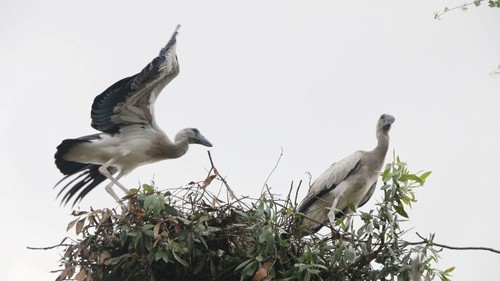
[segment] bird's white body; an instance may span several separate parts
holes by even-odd
[[[120,139],[107,134],[100,134],[99,138],[77,145],[70,149],[66,155],[65,159],[71,161],[102,165],[106,163],[112,158],[118,155],[123,155],[115,161],[113,165],[116,166],[126,174],[130,171],[139,166],[163,160],[158,154],[152,154],[148,152],[153,150],[157,143],[152,140],[167,138],[163,132],[150,129],[141,129],[138,135],[131,126],[120,132]]]

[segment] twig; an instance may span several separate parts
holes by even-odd
[[[445,7],[442,12],[435,12],[434,14],[434,18],[440,20],[442,15],[450,11],[458,9],[465,11],[468,9],[468,6],[474,5],[477,7],[481,5],[481,2],[483,2],[486,0],[475,0],[472,2],[464,3],[464,4],[457,6],[451,8]]]
[[[249,206],[244,202],[243,201],[244,197],[240,198],[237,198],[235,194],[231,188],[230,187],[225,178],[221,176],[214,164],[210,151],[206,151],[208,152],[209,159],[212,167],[211,168],[211,172],[212,170],[216,176],[217,174],[217,178],[222,182],[229,194],[230,199],[234,200],[243,206],[247,208],[249,208]]]
[[[236,197],[234,193],[230,187],[224,177],[221,176],[218,171],[215,167],[210,151],[206,151],[208,152],[209,159],[211,164],[211,168],[220,180],[221,180],[228,191],[230,195],[231,199],[235,199]]]
[[[47,247],[31,247],[27,246],[26,248],[30,250],[48,250],[53,249],[59,247],[68,247],[73,245],[70,244],[60,244],[56,245]]]
[[[281,147],[281,151],[277,161],[275,165],[271,171],[268,175],[264,183],[262,188],[261,193],[263,193],[264,188],[266,188],[268,193],[271,193],[269,188],[267,184],[268,181],[274,172],[277,168],[283,155],[283,147]]]
[[[472,250],[489,251],[498,254],[500,254],[500,250],[495,249],[487,247],[475,247],[469,246],[463,247],[451,246],[434,242],[422,236],[417,232],[417,236],[423,240],[422,242],[412,242],[414,243],[408,242],[408,243],[413,245],[418,244],[430,243],[432,245],[452,250]]]
[[[302,180],[300,180],[296,190],[294,201],[294,206],[297,206],[298,204],[298,200],[297,202],[298,195],[302,182]]]

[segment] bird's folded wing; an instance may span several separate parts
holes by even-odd
[[[374,193],[376,187],[377,181],[375,181],[371,186],[370,188],[364,197],[360,202],[358,206],[359,207],[361,207],[368,202],[368,201],[372,196]]]
[[[113,134],[119,131],[121,127],[136,124],[151,126],[154,122],[154,104],[159,94],[162,90],[170,81],[176,77],[179,72],[179,67],[176,54],[176,39],[178,26],[168,43],[160,52],[158,56],[143,69],[140,73],[123,79],[115,83],[94,99],[91,112],[92,123],[92,127],[96,129],[104,132]]]
[[[309,190],[308,193],[300,205],[299,212],[304,212],[317,200],[327,193],[335,189],[335,187],[348,178],[356,173],[360,168],[363,164],[361,160],[361,156],[360,152],[356,152],[340,161],[333,164],[322,174],[314,181]]]

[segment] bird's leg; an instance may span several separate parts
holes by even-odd
[[[122,170],[116,177],[116,178],[111,175],[107,168],[123,155],[119,155],[112,158],[107,162],[106,163],[99,167],[99,172],[111,181],[105,188],[105,189],[117,202],[121,202],[121,200],[120,199],[112,189],[112,185],[116,185],[119,187],[127,194],[129,193],[129,190],[122,185],[118,180],[120,178],[125,174]]]
[[[349,230],[350,224],[352,223],[353,217],[351,211],[350,211],[346,214],[345,219],[346,223],[345,224],[347,230]]]
[[[336,211],[338,211],[337,206],[338,202],[340,198],[340,196],[337,196],[331,206],[330,210],[328,214],[328,218],[330,222],[332,225],[333,226],[335,225],[335,221]]]
[[[129,192],[129,190],[122,185],[117,179],[123,175],[121,172],[116,178],[111,175],[105,166],[106,165],[104,165],[99,168],[99,172],[103,175],[107,177],[111,182],[121,188],[124,192],[128,194]]]
[[[123,212],[128,209],[120,197],[118,197],[112,188],[112,187],[115,183],[112,181],[107,185],[105,186],[105,190],[114,198],[117,203],[119,203],[122,209],[122,213]],[[125,174],[123,171],[119,171],[121,172],[114,178],[118,183],[118,179],[119,179]],[[128,194],[130,192],[127,190],[124,191]]]
[[[114,198],[116,202],[120,203],[121,201],[121,200],[116,194],[112,188],[112,187],[114,184],[115,183],[111,182],[109,184],[105,186],[105,190]]]

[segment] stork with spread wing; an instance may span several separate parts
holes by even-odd
[[[65,176],[57,185],[66,182],[58,195],[64,194],[62,201],[65,205],[74,197],[74,205],[86,196],[89,192],[106,179],[111,180],[104,189],[119,203],[120,199],[112,189],[112,185],[118,185],[125,193],[129,192],[118,180],[139,166],[167,159],[172,159],[180,157],[186,153],[190,144],[199,144],[210,147],[213,145],[195,128],[188,128],[181,130],[172,141],[161,129],[156,122],[154,112],[154,103],[164,87],[179,74],[179,66],[176,53],[176,38],[179,25],[168,43],[160,52],[158,56],[143,69],[140,73],[123,79],[115,83],[94,99],[91,112],[92,127],[103,132],[74,139],[66,139],[58,146],[55,156],[55,164]]]

